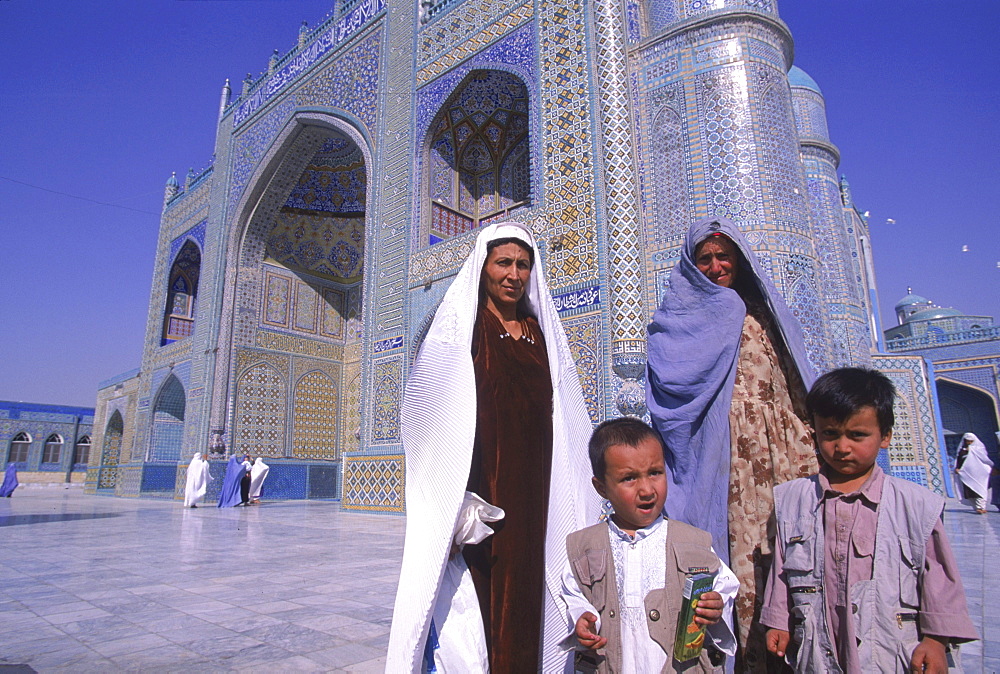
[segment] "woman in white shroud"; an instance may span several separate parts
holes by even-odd
[[[538,249],[526,227],[510,221],[485,227],[437,310],[409,375],[401,413],[401,431],[406,460],[407,531],[386,664],[386,672],[446,672],[571,671],[572,657],[557,647],[566,634],[565,608],[562,604],[560,572],[566,560],[566,535],[598,520],[599,500],[591,488],[586,446],[592,429],[575,366],[562,325],[540,269]]]
[[[963,499],[971,505],[978,514],[985,514],[988,488],[989,477],[994,464],[989,458],[984,444],[974,433],[965,433],[956,460],[956,472],[962,484],[963,490]]]
[[[251,471],[251,483],[249,492],[251,504],[258,503],[262,492],[262,486],[269,472],[269,466],[263,462],[262,457],[257,457],[254,462]]]
[[[201,453],[195,453],[188,467],[185,491],[184,506],[187,507],[196,508],[198,502],[204,498],[207,490],[207,484],[212,478],[209,471],[209,461],[202,459]]]

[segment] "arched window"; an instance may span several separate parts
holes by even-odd
[[[472,72],[443,107],[431,127],[428,168],[429,172],[430,219],[429,245],[491,223],[508,219],[513,211],[530,205],[530,165],[528,149],[528,117],[529,101],[526,87],[517,77],[506,72],[481,70]]]
[[[32,442],[31,436],[24,432],[20,432],[12,439],[9,456],[9,462],[20,463],[25,463],[28,457],[28,453]]]
[[[84,466],[89,463],[89,457],[91,446],[91,440],[90,436],[86,435],[79,439],[76,445],[72,464],[75,466]]]
[[[165,345],[192,335],[193,331],[201,257],[197,244],[189,240],[183,245],[175,258],[169,275],[161,345]]]
[[[61,452],[63,444],[63,438],[57,434],[51,434],[46,440],[43,451],[42,463],[59,463],[61,458]]]

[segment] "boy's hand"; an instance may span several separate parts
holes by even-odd
[[[710,625],[718,623],[721,618],[724,605],[723,599],[718,592],[710,591],[701,595],[695,613],[696,614],[695,621],[698,625]]]
[[[928,635],[924,637],[914,651],[911,658],[910,671],[915,674],[947,674],[948,670],[945,648],[946,638]]]
[[[779,657],[784,657],[790,638],[790,634],[787,630],[769,629],[766,634],[766,646],[768,651]]]
[[[596,625],[597,618],[592,612],[584,612],[576,622],[575,633],[580,644],[587,649],[596,650],[607,644],[607,637],[602,637],[594,632]]]

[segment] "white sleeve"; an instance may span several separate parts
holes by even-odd
[[[585,612],[589,612],[597,616],[595,631],[599,632],[601,624],[600,614],[587,600],[583,594],[568,561],[565,561],[561,575],[562,581],[562,598],[565,602],[569,629],[569,634],[559,642],[558,646],[565,651],[576,650],[584,650],[576,639],[575,628],[576,622]]]
[[[462,506],[455,527],[453,538],[454,543],[459,546],[480,543],[495,532],[485,523],[498,521],[504,518],[505,514],[502,509],[488,503],[475,493],[466,491]]]
[[[735,599],[739,588],[739,581],[730,568],[720,560],[720,568],[714,580],[713,590],[721,595],[724,603],[722,620],[713,625],[708,625],[707,634],[716,648],[731,657],[735,656],[736,648],[736,639],[733,629],[733,611]]]

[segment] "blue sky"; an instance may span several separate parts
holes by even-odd
[[[189,168],[200,169],[211,161],[220,91],[227,77],[237,92],[244,75],[263,71],[274,48],[284,53],[295,44],[300,23],[319,24],[332,6],[332,0],[0,0],[0,229],[3,233],[0,350],[0,399],[93,406],[97,382],[140,364],[164,182],[175,171],[181,181]],[[870,211],[883,319],[890,327],[892,306],[911,284],[917,293],[968,312],[1000,316],[1000,238],[997,233],[1000,64],[992,35],[1000,21],[1000,2],[970,0],[959,5],[929,0],[906,2],[783,0],[779,7],[796,40],[796,63],[815,79],[826,97],[831,137],[842,153],[840,171],[849,178],[857,205]]]

